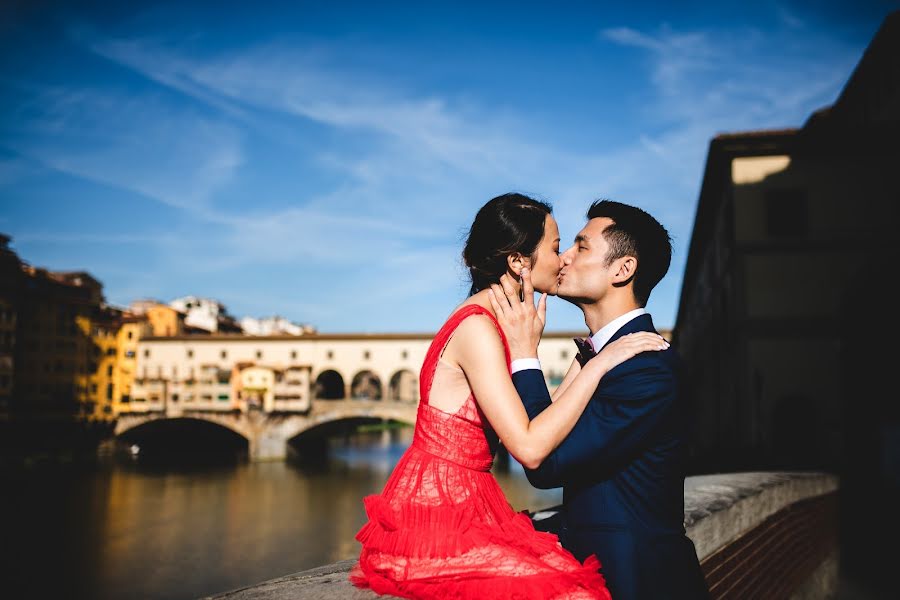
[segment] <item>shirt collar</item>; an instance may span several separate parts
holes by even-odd
[[[599,352],[603,347],[621,327],[635,318],[648,312],[643,308],[639,308],[628,312],[614,319],[591,336],[591,340],[595,351]]]

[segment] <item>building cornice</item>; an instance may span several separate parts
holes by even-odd
[[[249,343],[268,342],[374,342],[397,341],[415,341],[430,340],[434,338],[435,333],[311,333],[303,335],[244,335],[233,333],[220,333],[218,334],[201,334],[158,336],[148,336],[140,339],[146,342],[175,342],[208,343],[243,342]],[[544,333],[543,339],[570,339],[574,337],[581,337],[585,336],[585,331],[549,331]],[[665,334],[669,330],[659,329],[660,333]]]
[[[298,336],[286,335],[255,336],[236,334],[196,334],[169,336],[149,336],[142,338],[142,341],[153,342],[181,342],[202,343],[245,342],[249,343],[277,341],[288,342],[345,341],[413,341],[430,340],[434,338],[435,333],[417,332],[409,333],[325,333],[307,334]],[[576,337],[585,335],[585,331],[556,331],[544,333],[543,338],[548,339],[559,339]]]

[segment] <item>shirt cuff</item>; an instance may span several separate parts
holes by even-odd
[[[513,360],[511,364],[511,372],[514,373],[524,370],[536,369],[541,371],[541,365],[538,358],[524,358]]]

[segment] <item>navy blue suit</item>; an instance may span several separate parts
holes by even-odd
[[[564,487],[560,542],[580,560],[596,553],[614,600],[644,600],[709,598],[693,544],[683,528],[683,488],[689,415],[680,382],[680,359],[672,348],[662,351],[645,352],[613,368],[604,377],[571,433],[537,469],[525,471],[531,484],[542,489]],[[532,420],[552,403],[541,371],[534,369],[516,372],[512,379]],[[613,335],[610,342],[630,332],[655,331],[650,315],[641,315],[629,322]]]

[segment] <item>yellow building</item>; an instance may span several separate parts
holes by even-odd
[[[150,333],[151,327],[146,316],[136,316],[124,311],[105,306],[93,326],[94,357],[89,385],[90,401],[94,407],[93,416],[98,419],[109,420],[116,418],[120,413],[130,412],[132,389],[135,375],[139,340]]]
[[[185,315],[170,306],[160,303],[147,308],[145,314],[150,327],[151,335],[158,337],[165,337],[185,334],[184,327],[184,321]]]
[[[275,373],[273,369],[259,366],[250,366],[240,370],[240,388],[238,392],[239,400],[246,403],[248,409],[262,410],[268,412],[273,411],[274,398]]]
[[[114,374],[115,393],[113,400],[113,414],[117,415],[124,412],[130,412],[131,406],[132,390],[137,369],[137,360],[138,344],[141,338],[150,335],[152,330],[151,322],[146,318],[127,314],[123,319],[117,333],[116,343],[117,347],[117,364]]]
[[[92,416],[97,419],[109,420],[115,417],[114,402],[118,396],[115,382],[118,359],[117,342],[117,334],[121,317],[121,312],[114,309],[106,308],[101,311],[92,327],[93,350],[92,371],[88,383],[88,391],[93,408]]]

